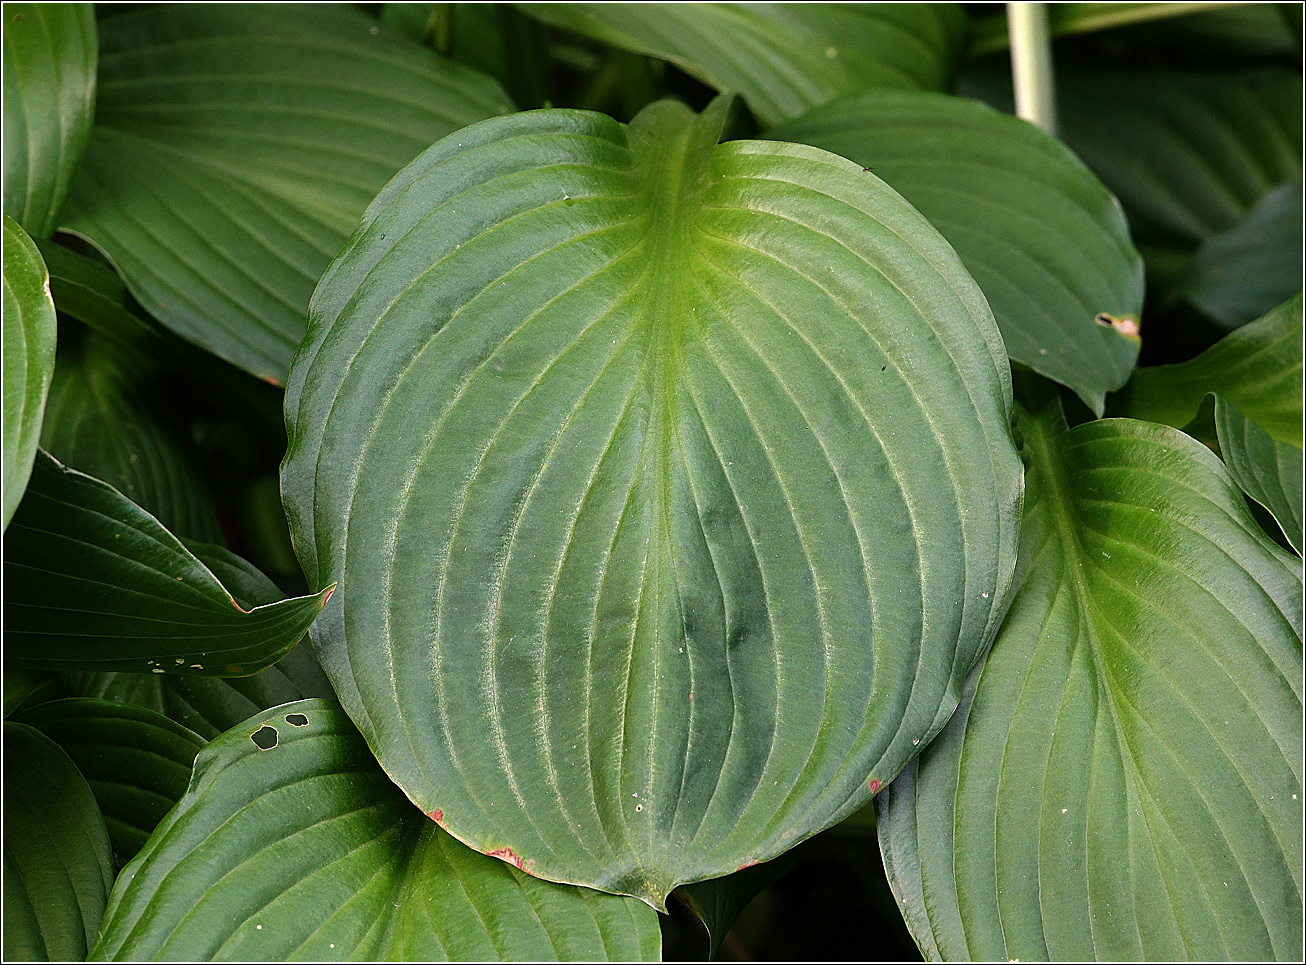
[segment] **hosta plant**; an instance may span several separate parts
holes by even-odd
[[[1302,392],[1300,7],[1268,5],[638,4],[118,5],[4,5],[4,953],[7,959],[621,959],[744,957],[999,959],[1302,958]]]

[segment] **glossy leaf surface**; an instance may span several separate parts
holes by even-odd
[[[3,953],[5,960],[83,961],[99,926],[113,878],[111,847],[94,795],[72,761],[56,743],[27,724],[4,721]]]
[[[291,443],[282,486],[305,573],[341,586],[313,636],[325,670],[389,774],[461,841],[520,862],[537,875],[661,901],[673,887],[771,858],[861,806],[948,717],[960,682],[996,623],[1011,571],[1021,474],[1008,432],[1008,363],[986,303],[946,242],[902,199],[853,163],[807,146],[762,142],[715,143],[724,113],[722,99],[699,118],[671,101],[652,105],[629,128],[596,113],[545,110],[482,123],[436,145],[387,187],[318,289],[286,397]]]
[[[966,35],[966,17],[955,4],[702,3],[690,4],[518,4],[546,23],[571,30],[628,50],[667,59],[720,91],[741,94],[760,120],[769,125],[794,117],[836,98],[879,87],[936,90],[946,89]]]
[[[35,238],[44,239],[50,236],[89,136],[95,105],[97,46],[94,11],[90,3],[7,3],[3,15],[3,212],[20,223]]]
[[[4,564],[6,659],[23,668],[128,670],[223,676],[246,676],[276,662],[297,643],[320,610],[331,590],[244,610],[203,562],[149,515],[106,483],[65,467],[43,452],[39,452],[28,494],[6,535]]]
[[[930,959],[1051,960],[1299,959],[1302,951],[1302,563],[1264,536],[1217,457],[1175,429],[1131,420],[1096,421],[1067,430],[1054,396],[1037,408],[1017,411],[1030,472],[1014,600],[991,651],[969,680],[961,707],[940,736],[881,798],[880,841],[891,885],[916,939]]]
[[[212,542],[221,541],[222,535],[206,480],[200,470],[187,424],[171,419],[168,398],[151,367],[139,356],[94,333],[78,339],[65,338],[58,354],[46,406],[41,435],[42,447],[64,464],[108,483],[176,535]]]
[[[6,529],[24,493],[38,446],[45,403],[55,361],[56,317],[50,294],[46,269],[37,248],[19,225],[6,216],[4,220],[3,274],[3,524]]]
[[[194,759],[205,740],[171,720],[142,707],[97,700],[75,698],[50,701],[24,711],[18,720],[41,731],[62,748],[87,782],[101,811],[114,853],[123,862],[136,854],[160,821],[187,789]]]
[[[433,141],[471,122],[512,109],[493,80],[440,58],[355,11],[342,6],[184,4],[125,13],[101,20],[101,66],[96,124],[61,225],[88,238],[107,253],[140,303],[175,332],[260,377],[281,382],[304,329],[305,312],[313,287],[373,196],[391,176]]]
[[[967,99],[919,92],[879,92],[837,102],[772,130],[768,136],[816,145],[864,165],[899,192],[944,235],[983,290],[999,326],[1011,358],[1075,390],[1100,415],[1106,393],[1122,386],[1134,366],[1140,342],[1097,318],[1132,319],[1135,334],[1143,300],[1143,268],[1118,203],[1090,171],[1062,144],[1029,124]]]
[[[1213,416],[1221,454],[1230,474],[1244,492],[1270,512],[1299,556],[1303,553],[1303,451],[1271,437],[1261,426],[1247,418],[1237,406],[1217,396],[1214,401]]]
[[[655,913],[637,901],[541,881],[458,844],[416,809],[388,779],[336,702],[311,699],[266,711],[215,739],[200,754],[187,792],[118,881],[92,959],[280,960],[656,960],[661,942]]]
[[[1274,439],[1301,449],[1303,434],[1302,366],[1303,362],[1303,301],[1300,293],[1262,318],[1233,332],[1199,356],[1184,363],[1139,369],[1114,409],[1132,417],[1183,427],[1195,416],[1208,393],[1215,393],[1238,406],[1244,415],[1264,428]]]

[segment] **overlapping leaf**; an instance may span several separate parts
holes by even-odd
[[[797,116],[836,98],[878,87],[943,90],[948,84],[966,34],[967,19],[956,4],[729,4],[518,4],[542,21],[587,35],[622,48],[667,59],[721,91],[740,93],[758,118],[769,125]]]
[[[471,122],[511,109],[503,93],[491,79],[439,57],[344,6],[183,4],[122,14],[101,21],[101,65],[96,123],[61,225],[90,239],[108,254],[137,298],[169,328],[258,376],[281,382],[304,329],[304,315],[313,286],[374,194],[394,173],[433,141]]]
[[[730,875],[686,885],[676,891],[675,895],[699,918],[707,932],[709,959],[717,958],[723,941],[745,907],[763,890],[792,868],[797,858],[797,851],[792,849],[774,860],[742,869]]]
[[[1220,452],[1230,474],[1244,492],[1270,512],[1299,556],[1303,553],[1303,451],[1273,438],[1261,426],[1247,418],[1235,404],[1217,396],[1213,400],[1213,417]]]
[[[1237,224],[1272,189],[1302,177],[1302,80],[1298,73],[1278,70],[1232,71],[1121,70],[1058,70],[1059,133],[1121,200],[1136,231],[1150,239],[1175,241],[1194,245]]]
[[[170,718],[206,739],[211,739],[262,710],[306,697],[332,697],[334,692],[312,655],[311,647],[306,643],[297,647],[271,667],[247,677],[227,678],[104,672],[75,672],[65,676],[65,687],[72,694],[143,706]]]
[[[114,878],[109,838],[94,796],[73,762],[55,742],[28,725],[4,721],[3,955],[6,961],[82,961],[95,938]]]
[[[1216,456],[1175,429],[1131,420],[1090,421],[1069,431],[1051,395],[1040,407],[1017,415],[1030,470],[1012,607],[984,664],[973,673],[961,706],[941,735],[881,798],[881,847],[894,893],[922,950],[930,959],[1051,960],[1300,959],[1302,951],[1302,563],[1266,539]]]
[[[1124,384],[1138,355],[1139,341],[1106,321],[1132,319],[1135,337],[1143,298],[1143,271],[1118,203],[1085,166],[1059,142],[1026,123],[967,99],[917,92],[879,92],[837,102],[769,132],[777,139],[809,143],[861,163],[898,191],[944,235],[987,296],[1011,358],[1072,388],[1100,415],[1106,393]]]
[[[637,901],[541,881],[457,843],[414,807],[388,779],[335,701],[308,700],[266,711],[215,739],[199,754],[190,788],[134,861],[124,870],[112,895],[93,959],[398,960],[656,960],[661,942],[655,913]]]
[[[137,854],[159,822],[186,791],[196,754],[205,740],[173,721],[142,707],[97,700],[76,698],[50,701],[24,711],[18,720],[41,731],[63,749],[89,785],[103,818],[114,853],[124,861]]]
[[[58,310],[86,324],[107,337],[127,345],[149,345],[159,338],[159,330],[130,295],[122,281],[113,270],[94,258],[78,254],[59,244],[51,242],[38,242],[38,247],[49,271],[51,292]]]
[[[15,666],[54,669],[96,669],[225,676],[249,675],[276,662],[297,643],[319,612],[331,589],[244,610],[207,566],[148,514],[106,483],[70,469],[39,451],[27,496],[5,536],[5,658]]]
[[[158,520],[170,533],[215,544],[223,538],[208,487],[201,474],[186,425],[173,422],[151,367],[138,356],[95,334],[75,340],[65,339],[58,355],[47,401],[41,435],[42,447],[63,463],[106,482]]]
[[[482,123],[436,145],[387,187],[319,287],[286,397],[290,439],[282,486],[305,573],[342,587],[313,635],[325,669],[389,774],[460,839],[547,877],[662,901],[673,887],[771,858],[856,809],[895,774],[951,713],[959,683],[996,624],[1011,571],[1021,474],[1008,434],[1008,361],[982,296],[944,240],[897,195],[853,163],[807,146],[758,141],[714,145],[724,112],[720,100],[700,119],[670,101],[653,105],[628,128],[600,114],[545,110]]]
[[[94,11],[90,3],[7,3],[3,15],[3,212],[20,223],[35,238],[44,239],[50,236],[89,136],[94,111],[97,61],[97,42]]]
[[[45,403],[55,361],[56,319],[45,266],[34,243],[17,223],[5,215],[3,233],[3,524],[6,530],[26,488],[39,442]]]
[[[1301,288],[1302,274],[1303,189],[1300,180],[1283,185],[1264,196],[1244,218],[1225,231],[1210,238],[1197,250],[1178,285],[1178,293],[1226,329],[1236,328],[1268,312]]]
[[[1208,393],[1215,393],[1238,406],[1246,417],[1254,420],[1276,440],[1301,449],[1303,434],[1302,370],[1303,360],[1303,301],[1300,293],[1262,318],[1231,333],[1195,359],[1176,365],[1148,367],[1138,370],[1119,400],[1113,400],[1113,412],[1182,428],[1195,416]]]
[[[208,740],[263,710],[301,698],[334,696],[334,692],[313,655],[310,645],[296,646],[274,665],[248,677],[228,678],[104,671],[72,672],[62,678],[69,694],[143,706],[166,716]],[[217,546],[187,545],[247,610],[277,601],[282,595],[275,585],[246,562]]]

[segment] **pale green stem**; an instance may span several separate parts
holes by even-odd
[[[1047,5],[1043,3],[1007,3],[1016,115],[1031,122],[1055,137],[1055,110],[1050,37],[1048,32]]]

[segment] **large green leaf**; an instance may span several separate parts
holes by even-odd
[[[1199,356],[1184,363],[1139,369],[1118,401],[1113,399],[1112,409],[1120,414],[1183,428],[1193,419],[1208,393],[1215,393],[1238,406],[1244,415],[1264,428],[1275,439],[1301,449],[1303,437],[1302,367],[1303,363],[1303,301],[1300,293],[1260,319],[1233,332]]]
[[[87,237],[107,253],[136,297],[170,329],[260,377],[281,382],[303,332],[306,307],[315,283],[374,195],[393,174],[433,141],[471,122],[512,109],[495,81],[437,56],[345,6],[183,4],[122,14],[101,20],[101,65],[96,124],[60,226]]]
[[[136,854],[160,821],[187,789],[194,759],[205,740],[175,722],[145,708],[98,700],[76,698],[50,701],[22,712],[16,719],[41,731],[64,750],[87,782],[101,811],[114,853],[123,862]]]
[[[545,882],[461,846],[415,808],[388,779],[336,702],[310,699],[266,711],[215,739],[200,754],[186,794],[119,878],[92,959],[277,960],[642,960],[658,958],[661,940],[655,913],[636,901]]]
[[[55,742],[27,724],[4,721],[3,957],[7,961],[82,961],[95,938],[114,878],[109,838],[94,796],[73,762]]]
[[[722,99],[700,118],[672,101],[652,105],[628,127],[597,113],[545,110],[484,122],[436,145],[387,186],[318,289],[286,397],[290,439],[282,486],[305,573],[342,587],[313,634],[324,668],[387,771],[421,807],[476,849],[513,858],[540,876],[640,896],[659,906],[671,888],[771,858],[858,808],[905,764],[951,713],[961,680],[997,623],[1010,577],[1022,473],[1009,437],[1007,357],[981,294],[945,241],[899,196],[855,164],[808,146],[759,141],[714,145],[725,113]]]
[[[1299,73],[1285,70],[1201,71],[1099,69],[1095,67],[1058,71],[1059,133],[1121,200],[1136,232],[1148,238],[1195,244],[1234,226],[1273,188],[1302,177],[1302,81]]]
[[[100,669],[224,676],[250,675],[276,662],[298,642],[331,593],[330,587],[316,594],[245,609],[202,561],[148,514],[109,485],[64,466],[44,452],[39,452],[28,493],[5,537],[5,658],[15,666],[51,669]]]
[[[56,319],[46,268],[33,241],[16,222],[5,215],[3,237],[3,524],[6,530],[27,486],[39,441],[45,403],[55,361]]]
[[[898,191],[944,235],[982,289],[995,316],[1011,358],[1074,389],[1096,413],[1101,414],[1106,393],[1124,384],[1138,355],[1137,323],[1143,302],[1143,269],[1118,202],[1063,144],[1031,125],[964,98],[918,92],[877,92],[834,103],[772,130],[768,137],[812,144],[861,163]],[[1124,334],[1106,319],[1133,326]]]
[[[1300,289],[1302,282],[1303,184],[1299,179],[1271,191],[1241,220],[1225,231],[1208,239],[1195,253],[1178,285],[1178,293],[1227,329],[1236,328],[1270,311]]]
[[[701,3],[661,4],[552,3],[517,5],[547,23],[581,33],[621,48],[670,60],[720,91],[740,93],[758,118],[769,125],[795,117],[831,100],[873,88],[945,90],[968,29],[965,15],[956,4]]]
[[[6,3],[3,16],[3,212],[20,223],[34,238],[47,239],[56,225],[56,219],[86,144],[94,113],[97,57],[94,9],[90,3]]]
[[[992,960],[1301,959],[1302,950],[1302,564],[1264,536],[1219,460],[1203,446],[1172,428],[1131,420],[1092,421],[1068,431],[1054,395],[1033,408],[1018,413],[1029,473],[1014,600],[990,653],[968,682],[966,698],[942,734],[881,798],[881,845],[890,882],[914,935],[928,958]]]
[[[170,411],[170,400],[149,364],[138,355],[93,332],[82,338],[64,338],[60,346],[47,401],[40,445],[65,464],[109,483],[175,534],[209,542],[220,542],[222,535],[206,481],[201,472],[187,426]]]

